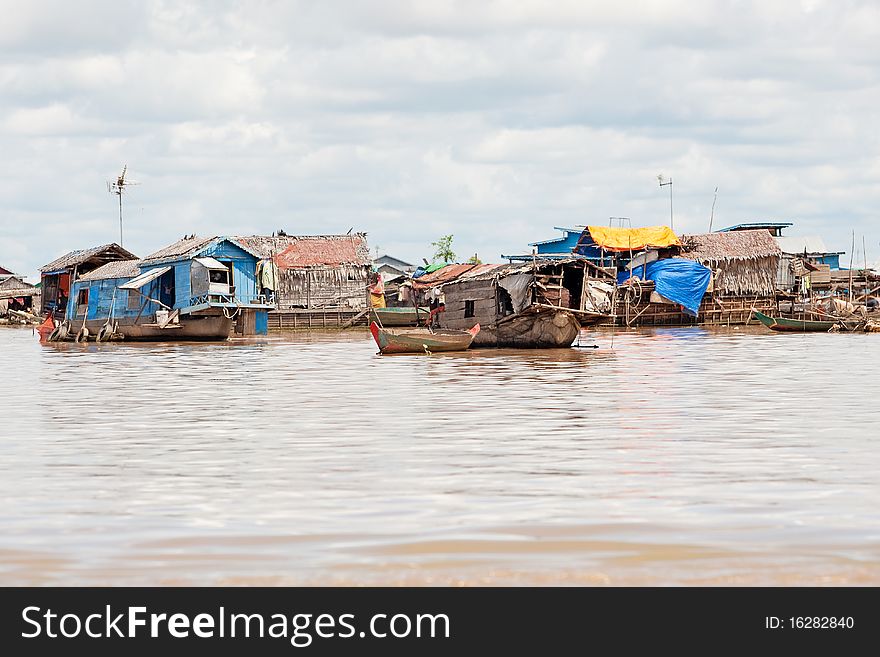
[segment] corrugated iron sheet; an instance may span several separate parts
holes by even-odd
[[[355,233],[348,235],[286,236],[240,236],[236,238],[239,242],[247,245],[262,258],[273,258],[280,269],[294,269],[326,266],[335,267],[346,265],[367,266],[372,264],[365,233]]]

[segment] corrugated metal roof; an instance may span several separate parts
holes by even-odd
[[[785,236],[783,237],[774,237],[783,253],[794,254],[801,254],[806,251],[808,254],[831,253],[835,253],[839,254],[844,252],[829,252],[822,238],[818,236]]]
[[[93,258],[100,257],[108,257],[113,260],[134,260],[138,257],[115,243],[107,244],[82,250],[72,251],[42,267],[40,271],[46,273],[66,269],[84,263]]]
[[[293,269],[320,266],[337,266],[346,265],[367,266],[372,264],[365,233],[355,233],[348,235],[284,236],[240,236],[236,238],[240,243],[247,245],[262,258],[273,258],[280,269]]]
[[[477,266],[473,264],[449,264],[435,271],[413,279],[413,287],[417,289],[424,289],[438,286],[455,279]]]
[[[725,232],[760,229],[783,228],[792,226],[793,224],[789,222],[748,222],[734,225],[720,229],[716,232]]]
[[[441,286],[450,283],[469,280],[487,280],[497,276],[503,277],[521,273],[529,273],[535,271],[540,271],[548,267],[556,267],[574,262],[588,264],[584,258],[569,258],[546,260],[538,259],[531,261],[515,263],[474,265],[470,264],[457,264],[449,265],[435,272],[413,279],[413,288],[418,289],[424,289]]]
[[[132,290],[136,290],[153,281],[172,269],[172,266],[167,266],[155,268],[142,273],[124,284],[119,286],[119,289]]]
[[[193,260],[198,263],[207,269],[212,270],[228,270],[227,266],[215,259],[211,257],[198,257]]]
[[[121,278],[129,278],[135,276],[139,273],[139,268],[140,260],[127,260],[123,261],[116,261],[108,263],[78,278],[78,280],[84,281],[95,280],[101,280]]]

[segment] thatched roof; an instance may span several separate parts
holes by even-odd
[[[126,278],[132,278],[140,274],[139,266],[141,262],[140,260],[128,260],[108,263],[78,278],[81,281],[100,280]]]
[[[767,230],[742,230],[744,231],[722,232],[681,236],[683,256],[703,263],[722,262],[733,260],[745,260],[781,256],[781,250],[776,241]]]
[[[79,265],[87,264],[94,268],[111,261],[126,260],[134,260],[138,257],[115,243],[111,243],[82,250],[72,251],[42,267],[40,271],[44,273],[58,272]]]
[[[237,238],[224,236],[200,237],[194,235],[185,237],[170,245],[144,258],[144,262],[156,263],[161,261],[185,259],[196,256],[213,244],[227,240],[259,259],[260,255],[254,251],[255,250]]]
[[[714,290],[723,294],[744,295],[760,294],[767,295],[775,293],[776,277],[781,251],[775,239],[767,230],[745,230],[681,236],[682,246],[681,257],[694,260],[713,269],[715,275]]]
[[[0,299],[34,296],[39,293],[39,288],[24,281],[20,278],[11,274],[0,274]]]

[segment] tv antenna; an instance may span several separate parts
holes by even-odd
[[[124,165],[122,172],[115,180],[111,180],[107,182],[108,193],[117,195],[119,200],[119,216],[120,238],[119,245],[123,247],[123,208],[122,197],[125,190],[129,185],[136,185],[140,183],[126,179],[127,165]]]
[[[709,231],[711,234],[713,224],[714,216],[714,212],[715,206],[717,199],[718,187],[716,186],[715,188],[712,206],[710,216],[709,227]]]
[[[670,176],[667,180],[662,173],[657,175],[657,178],[660,188],[664,186],[669,186],[670,196],[670,228],[674,230],[673,211],[673,180]]]

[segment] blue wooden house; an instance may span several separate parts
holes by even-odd
[[[226,339],[232,330],[239,335],[267,334],[267,312],[275,307],[271,292],[258,282],[258,271],[262,262],[257,253],[234,238],[226,237],[199,238],[194,236],[185,238],[140,260],[109,263],[80,277],[73,283],[66,316],[69,333],[91,338],[103,330],[104,334],[129,339],[157,340],[200,339]]]
[[[546,240],[529,243],[534,253],[515,255],[502,255],[502,257],[511,261],[518,260],[522,261],[531,259],[536,256],[541,259],[549,260],[558,259],[568,259],[574,257],[584,257],[590,260],[598,261],[602,258],[599,248],[582,248],[576,252],[575,251],[585,227],[554,227],[554,229],[561,232],[561,236]]]

